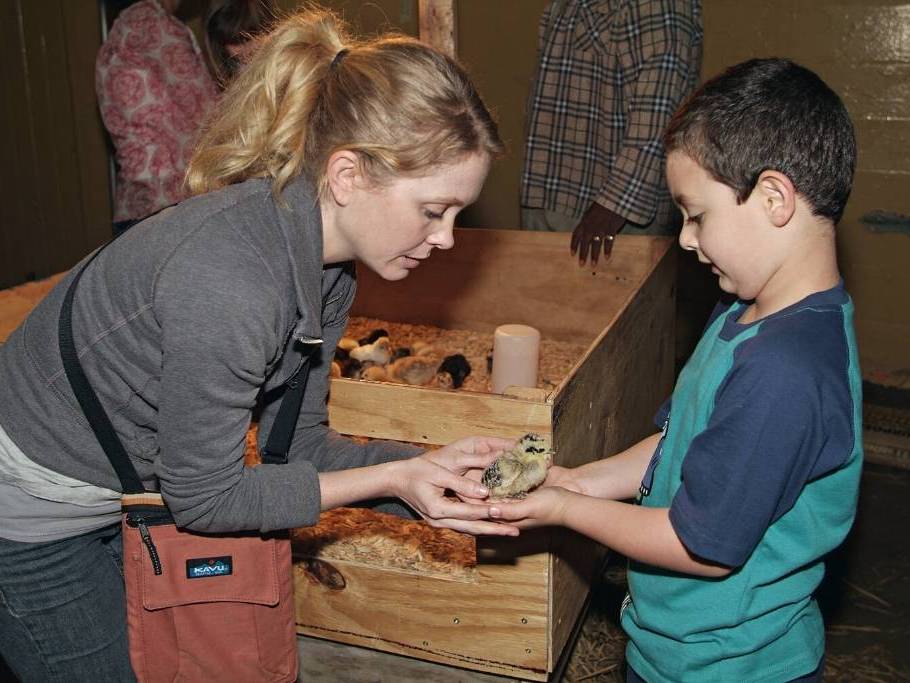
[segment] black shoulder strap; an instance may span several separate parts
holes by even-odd
[[[309,364],[310,352],[304,356],[301,366],[293,376],[286,382],[287,388],[274,422],[270,430],[266,445],[261,452],[262,464],[287,464],[288,455],[305,391],[309,374]]]
[[[123,494],[143,493],[145,489],[106,413],[82,368],[75,346],[72,324],[72,314],[73,302],[77,286],[86,268],[103,249],[106,244],[97,250],[83,265],[72,280],[65,295],[58,323],[59,347],[65,373],[81,408],[121,483]],[[285,464],[290,447],[307,382],[309,354],[307,355],[296,373],[287,383],[288,387],[262,453],[262,462],[269,464]]]
[[[103,249],[101,246],[76,274],[69,286],[62,305],[58,326],[60,352],[65,372],[76,398],[97,438],[121,482],[122,492],[128,494],[141,493],[145,491],[140,479],[96,394],[89,383],[79,360],[74,341],[72,325],[72,308],[76,288],[86,268]]]

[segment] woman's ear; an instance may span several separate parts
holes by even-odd
[[[348,204],[361,179],[360,160],[357,154],[350,150],[343,149],[335,152],[329,157],[326,167],[326,182],[331,196],[338,205],[343,206]]]
[[[755,188],[760,194],[762,205],[771,223],[777,227],[783,227],[789,222],[796,210],[796,191],[793,184],[787,175],[775,170],[766,170],[760,175]]]

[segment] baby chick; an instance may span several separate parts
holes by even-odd
[[[344,350],[345,352],[349,352],[359,346],[356,340],[349,337],[342,337],[339,341],[337,345],[338,348]]]
[[[361,371],[360,379],[379,382],[388,380],[387,372],[384,367],[376,365],[365,368]]]
[[[425,342],[421,341],[417,341],[412,344],[411,349],[412,355],[417,356],[433,356],[438,355],[436,349]]]
[[[373,343],[382,337],[390,337],[388,331],[382,328],[373,329],[366,337],[364,337],[357,341],[359,346],[366,346]]]
[[[384,365],[388,364],[392,356],[392,347],[388,337],[381,337],[373,343],[357,347],[349,352],[350,357],[363,363],[368,361],[378,365]]]
[[[456,354],[445,357],[437,369],[436,382],[437,386],[444,389],[456,389],[462,386],[464,379],[471,373],[471,368],[469,363],[463,354]]]
[[[435,376],[438,364],[438,358],[431,356],[408,356],[398,359],[388,367],[388,374],[391,380],[412,385],[425,385],[430,383]]]
[[[482,474],[481,483],[490,490],[489,498],[524,498],[527,492],[540,485],[546,478],[548,469],[552,462],[553,452],[544,438],[537,434],[529,433],[522,437],[514,447],[497,458]]]

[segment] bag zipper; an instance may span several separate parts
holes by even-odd
[[[162,568],[160,558],[149,530],[144,518],[140,516],[128,516],[127,521],[128,525],[138,528],[143,544],[147,547],[153,569],[155,575],[162,575]]]

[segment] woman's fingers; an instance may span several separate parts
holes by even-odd
[[[458,496],[462,496],[468,498],[485,498],[489,493],[488,489],[478,482],[463,476],[444,470],[444,474],[440,475],[437,485],[445,489],[449,489]]]

